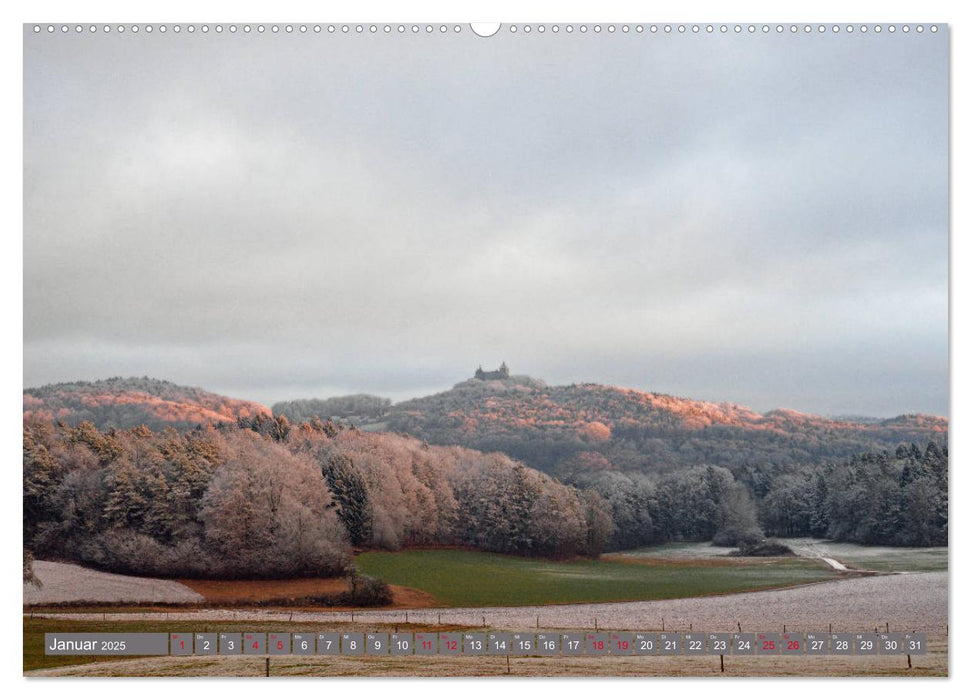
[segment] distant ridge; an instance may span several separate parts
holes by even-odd
[[[25,419],[59,420],[72,425],[87,420],[99,428],[130,428],[143,424],[154,430],[166,427],[189,428],[202,424],[232,422],[238,418],[270,413],[270,409],[259,403],[225,397],[197,388],[180,386],[171,382],[144,377],[138,378],[115,377],[91,382],[84,381],[53,384],[23,390],[23,411]]]
[[[488,452],[503,452],[541,470],[562,476],[591,471],[654,471],[692,465],[715,464],[736,469],[760,469],[783,464],[818,464],[863,453],[895,450],[901,444],[948,444],[948,420],[942,417],[909,413],[888,419],[857,417],[837,419],[782,408],[762,413],[736,403],[704,401],[593,383],[553,386],[524,374],[493,378],[485,372],[486,378],[463,380],[447,391],[395,404],[384,398],[362,395],[282,402],[273,406],[273,412],[297,422],[331,418],[370,430],[406,433],[436,445],[456,445]],[[99,381],[55,384],[23,390],[24,419],[59,420],[73,425],[86,420],[103,429],[136,427],[192,429],[195,425],[228,422],[272,412],[266,406],[160,380],[118,377]]]
[[[391,405],[392,400],[367,394],[355,394],[322,399],[300,399],[275,403],[272,407],[273,415],[277,416],[284,415],[292,422],[306,422],[316,418],[323,420],[334,419],[358,424],[379,422],[385,418]]]
[[[454,444],[486,451],[502,451],[544,471],[565,474],[590,469],[627,471],[652,470],[705,463],[736,467],[762,467],[777,464],[819,463],[868,451],[894,450],[900,443],[948,443],[948,421],[944,418],[912,413],[885,420],[840,420],[783,408],[762,413],[735,403],[719,403],[591,383],[551,386],[530,377],[513,376],[505,379],[464,381],[441,393],[392,405],[386,427],[442,445]]]

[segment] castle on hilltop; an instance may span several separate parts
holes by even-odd
[[[481,365],[479,366],[474,375],[474,379],[484,380],[509,379],[509,369],[504,360],[497,371],[483,371]]]

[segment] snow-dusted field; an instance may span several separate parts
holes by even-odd
[[[664,676],[716,677],[737,676],[947,676],[947,641],[928,638],[928,655],[914,656],[911,670],[900,656],[726,656],[724,673],[720,671],[718,656],[594,656],[508,657],[497,656],[272,656],[271,676],[461,676],[529,676],[552,677],[579,676]],[[27,672],[31,676],[82,676],[97,677],[120,676],[130,677],[145,676],[183,677],[228,676],[259,677],[265,674],[265,657],[237,656],[170,656],[108,661]]]
[[[791,547],[797,555],[809,557],[829,557],[860,569],[883,571],[946,571],[948,567],[948,547],[899,547],[862,545],[829,541],[811,538],[782,538],[781,541]]]
[[[356,611],[353,619],[355,624],[406,622],[435,625],[440,624],[527,630],[539,626],[545,629],[587,629],[596,626],[607,629],[656,630],[734,631],[741,625],[743,631],[804,631],[839,631],[864,631],[889,626],[892,631],[918,630],[931,634],[943,634],[948,618],[948,574],[935,572],[852,578],[771,591],[659,601],[549,606]],[[351,612],[294,612],[281,611],[223,610],[173,611],[166,613],[106,613],[109,620],[242,620],[319,622],[326,625],[346,625],[351,622]],[[101,619],[103,614],[59,613],[43,616],[67,619]]]
[[[120,575],[101,572],[71,564],[45,561],[34,561],[34,572],[43,584],[41,588],[24,585],[24,604],[37,604],[75,602],[79,601],[108,603],[139,602],[193,603],[204,601],[202,596],[184,585],[173,581]]]
[[[885,572],[914,571],[946,571],[948,567],[948,547],[926,547],[920,548],[862,545],[838,542],[815,538],[777,538],[781,542],[789,546],[798,556],[812,558],[829,558],[848,565],[852,568]],[[713,546],[710,542],[687,542],[661,545],[611,553],[615,555],[635,557],[654,557],[678,559],[727,556],[734,548]]]

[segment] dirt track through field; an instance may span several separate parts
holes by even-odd
[[[891,631],[921,631],[931,635],[945,632],[948,619],[948,573],[936,572],[851,578],[772,591],[658,601],[493,608],[436,608],[360,611],[353,612],[354,622],[435,624],[527,630],[538,625],[545,629],[586,629],[596,627],[604,629],[726,631],[782,631],[829,631],[860,631],[885,630],[888,624]],[[351,621],[351,612],[269,610],[178,610],[170,612],[70,613],[35,613],[35,616],[68,619],[242,621],[318,622],[334,626]]]

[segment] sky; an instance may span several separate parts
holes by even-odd
[[[762,411],[782,406],[829,415],[948,414],[948,33],[789,34],[509,33],[481,38],[464,32],[249,34],[24,33],[24,385],[143,374],[262,402],[368,392],[400,400],[441,390],[505,360],[513,371],[556,383],[595,382],[751,406]]]

